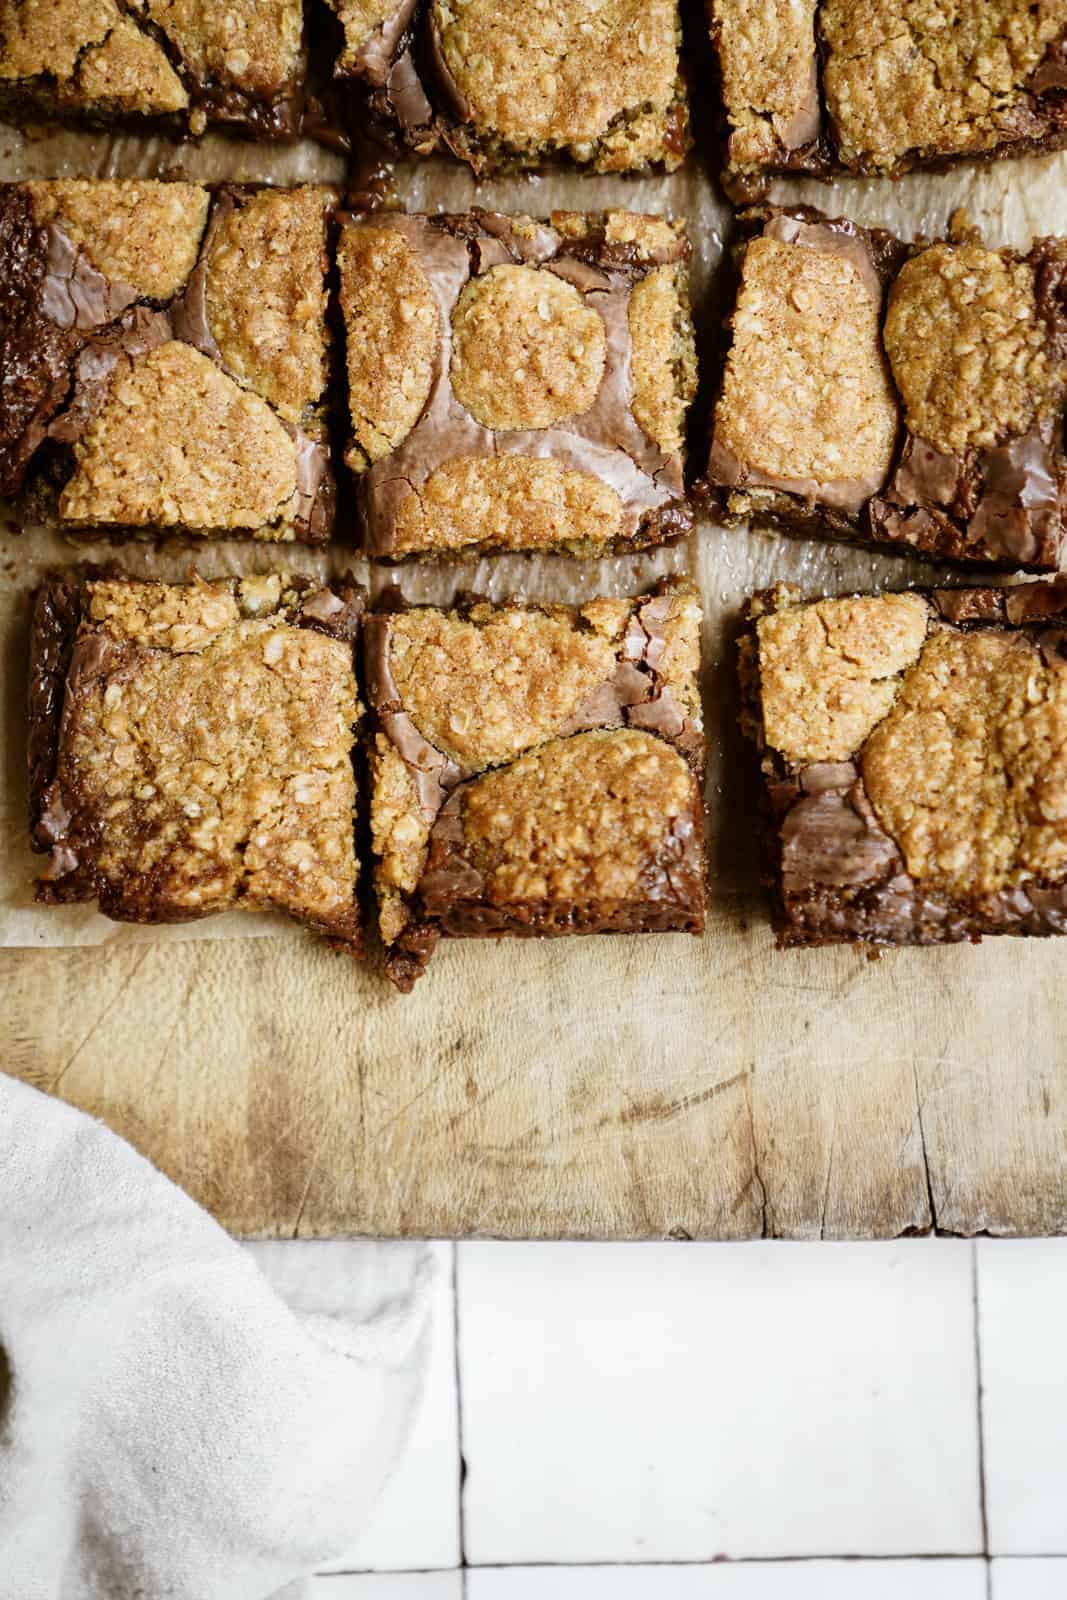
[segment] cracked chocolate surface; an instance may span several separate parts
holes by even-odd
[[[204,4],[202,0],[0,0],[0,109],[8,118],[25,120],[49,116],[89,122],[143,124],[146,119],[169,130],[200,135],[209,124],[230,125],[262,138],[292,138],[299,134],[304,95],[303,0],[228,0],[225,5]]]
[[[766,868],[780,943],[786,945],[854,941],[888,945],[952,942],[994,933],[1040,935],[1067,932],[1067,580],[1000,589],[949,589],[798,604],[788,590],[771,591],[754,599],[740,652],[745,728],[760,749],[766,801]],[[810,640],[798,655],[788,642],[797,635]]]
[[[116,580],[46,586],[37,596],[31,645],[29,752],[32,844],[49,857],[37,889],[44,903],[93,900],[116,921],[182,922],[227,909],[279,909],[343,944],[358,946],[360,933],[356,896],[354,740],[359,711],[353,653],[363,598],[353,587],[322,590],[275,575],[213,584],[172,585]]]
[[[66,526],[114,535],[235,531],[266,539],[325,540],[331,535],[335,494],[326,438],[324,395],[327,374],[325,225],[334,194],[322,188],[264,191],[222,189],[214,198],[199,185],[137,181],[61,181],[0,185],[0,224],[12,268],[0,290],[0,492],[12,495],[41,483],[46,514]]]
[[[390,975],[400,988],[409,988],[443,936],[702,929],[703,923],[703,738],[698,684],[700,603],[691,584],[669,579],[645,598],[596,600],[581,607],[470,604],[456,611],[415,608],[369,615],[365,622],[364,657],[368,701],[373,716],[371,828],[379,925]]]
[[[614,211],[598,218],[559,213],[548,222],[476,212],[468,216],[386,216],[345,226],[340,247],[341,298],[347,329],[352,431],[348,462],[362,477],[360,493],[365,549],[387,559],[473,548],[564,549],[577,555],[613,547],[640,548],[686,532],[693,522],[684,497],[680,423],[696,386],[685,272],[688,249],[682,226]],[[656,294],[637,294],[655,274]]]
[[[1049,571],[1059,568],[1067,515],[1067,456],[1063,445],[1067,398],[1067,242],[1039,239],[1027,253],[988,250],[963,224],[950,240],[919,248],[804,209],[760,208],[743,219],[753,234],[742,248],[732,346],[716,411],[708,472],[713,502],[729,518],[755,518],[799,533],[878,543],[937,559]]]
[[[724,185],[735,200],[760,198],[772,174],[798,171],[826,177],[835,172],[896,173],[966,157],[985,159],[1063,147],[1067,142],[1067,14],[1060,0],[884,0],[875,7],[858,7],[850,0],[757,0],[710,0],[709,17],[722,80],[726,149]]]

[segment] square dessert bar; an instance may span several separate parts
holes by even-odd
[[[595,600],[580,608],[473,602],[453,612],[420,607],[368,615],[364,625],[365,680],[371,713],[371,832],[380,930],[391,978],[406,991],[423,970],[440,937],[702,930],[704,925],[703,740],[698,682],[701,607],[698,594],[689,583],[669,579],[646,597]]]
[[[339,246],[340,295],[346,333],[351,437],[346,460],[358,476],[365,550],[388,559],[492,549],[564,550],[576,555],[649,546],[688,532],[693,524],[683,485],[685,417],[695,388],[696,364],[687,292],[688,244],[682,222],[615,211],[600,215],[555,212],[548,223],[480,211],[452,217],[388,214],[343,226]]]
[[[201,134],[208,125],[228,125],[262,138],[292,138],[299,134],[305,77],[302,0],[231,0],[209,5],[200,0],[0,0],[0,115],[15,120],[55,117],[107,125],[148,123],[181,134]]]
[[[343,45],[335,67],[339,75],[364,85],[363,106],[376,124],[419,153],[446,148],[480,172],[568,160],[601,173],[678,167],[689,145],[686,97],[680,73],[681,26],[678,0],[558,0],[549,8],[517,0],[328,0],[343,28]]]
[[[742,248],[729,354],[715,414],[708,473],[715,505],[730,519],[754,518],[803,533],[874,542],[935,558],[1045,570],[1058,568],[1067,518],[1067,457],[1064,450],[1064,415],[1067,408],[1067,240],[1041,239],[1026,253],[986,249],[975,232],[960,228],[950,241],[909,248],[888,236],[808,211],[767,208],[748,215],[749,236]]]
[[[725,186],[736,200],[759,198],[773,173],[808,172],[822,177],[836,171],[890,174],[964,157],[992,158],[1067,145],[1067,6],[1060,0],[881,0],[875,5],[857,5],[854,0],[708,0],[711,32],[719,63],[726,130]]]
[[[52,584],[37,595],[31,644],[29,756],[33,845],[50,856],[37,889],[46,904],[97,899],[101,911],[116,920],[149,923],[191,920],[226,909],[281,910],[345,945],[359,944],[353,752],[358,712],[354,651],[363,598],[354,588],[316,589],[275,576],[180,586],[120,580]]]
[[[335,196],[328,188],[208,190],[192,183],[57,180],[0,185],[0,372],[0,495],[18,494],[32,465],[37,508],[64,528],[100,535],[213,533],[316,542],[330,537],[335,496],[327,442],[326,229]]]
[[[780,945],[805,945],[853,941],[890,945],[954,942],[990,933],[1041,935],[1067,932],[1067,579],[1002,588],[953,589],[848,597],[800,605],[784,587],[755,599],[741,646],[743,725],[760,749],[767,801],[767,869]]]

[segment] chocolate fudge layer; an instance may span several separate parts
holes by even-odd
[[[1038,935],[1067,932],[1067,579],[1004,588],[954,589],[840,598],[799,605],[784,587],[755,599],[740,649],[745,728],[760,748],[767,800],[768,873],[781,945],[857,941],[890,945],[953,942],[993,932]]]
[[[965,157],[991,158],[1067,146],[1067,6],[1060,0],[881,0],[874,6],[855,5],[854,0],[708,0],[711,31],[719,62],[726,129],[725,185],[734,199],[759,198],[772,174],[802,171],[824,177],[834,172],[895,173]]]
[[[7,268],[0,290],[0,494],[18,494],[33,463],[48,515],[67,528],[104,534],[223,533],[315,542],[330,537],[335,497],[327,444],[326,226],[335,195],[325,188],[208,191],[193,184],[140,181],[57,180],[0,185],[0,246]]]
[[[704,922],[703,741],[698,682],[701,607],[693,586],[672,579],[644,598],[596,600],[580,608],[473,602],[454,612],[421,607],[367,616],[363,638],[367,696],[373,714],[371,828],[379,922],[389,974],[400,989],[411,989],[441,937],[701,930]]]
[[[680,74],[681,27],[678,0],[562,0],[551,9],[517,0],[327,0],[342,24],[344,43],[337,64],[338,73],[364,82],[371,119],[414,151],[448,149],[479,172],[542,165],[564,160],[601,172],[677,168],[689,145],[686,97]]]
[[[730,350],[715,414],[708,475],[716,507],[729,519],[755,518],[801,533],[875,542],[939,559],[1047,570],[1058,568],[1067,517],[1067,457],[1064,450],[1064,415],[1067,408],[1067,240],[1040,239],[1027,254],[986,249],[972,230],[960,229],[950,242],[910,249],[887,236],[809,211],[768,208],[746,216],[750,235],[742,247]]]
[[[186,586],[116,580],[48,586],[36,596],[30,671],[30,777],[33,845],[50,856],[37,890],[46,904],[97,899],[102,912],[118,921],[179,922],[227,909],[278,909],[348,945],[359,943],[353,747],[358,716],[354,648],[363,601],[355,589],[318,589],[274,576]]]
[[[340,294],[346,330],[351,431],[347,462],[358,475],[365,548],[372,556],[448,555],[470,549],[555,549],[580,554],[649,546],[688,532],[693,524],[682,481],[685,420],[697,377],[687,290],[688,245],[682,223],[622,212],[594,216],[555,212],[549,223],[477,211],[465,216],[386,215],[344,226],[339,246]]]
[[[228,125],[264,139],[294,137],[300,132],[305,72],[302,0],[226,0],[225,4],[206,4],[201,0],[0,0],[0,115],[15,120],[55,117],[107,125],[152,123],[172,132],[199,135],[210,125]]]

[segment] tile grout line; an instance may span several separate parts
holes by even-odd
[[[556,1571],[641,1570],[686,1568],[721,1571],[726,1568],[762,1567],[802,1567],[806,1565],[882,1565],[924,1563],[933,1564],[981,1564],[988,1569],[990,1562],[981,1553],[962,1551],[958,1552],[898,1552],[889,1554],[825,1553],[794,1555],[730,1557],[721,1555],[682,1558],[666,1557],[653,1560],[640,1560],[615,1558],[577,1561],[529,1560],[478,1562],[462,1568],[463,1573],[489,1571],[505,1572],[519,1570],[552,1572]],[[1020,1560],[1039,1560],[1058,1559],[1044,1556],[1011,1557]]]
[[[991,1559],[987,1497],[983,1379],[981,1352],[978,1242],[972,1239],[972,1298],[977,1420],[978,1480],[981,1541],[986,1564],[987,1584],[987,1600],[991,1600],[992,1592]]]
[[[463,1422],[464,1418],[460,1333],[459,1290],[459,1245],[457,1241],[451,1243],[452,1257],[454,1370],[456,1405],[458,1461],[458,1509],[459,1565],[461,1576],[461,1592],[465,1598],[467,1591],[466,1570],[467,1566],[465,1512],[465,1489],[467,1470],[464,1446]]]

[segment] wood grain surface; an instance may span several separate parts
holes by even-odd
[[[1037,1234],[1067,1231],[1067,1017],[1060,1004],[1067,951],[1060,942],[987,941],[983,946],[893,953],[875,962],[849,949],[776,954],[760,905],[742,898],[719,901],[706,936],[449,945],[411,998],[393,995],[382,977],[301,938],[126,944],[84,950],[0,952],[0,1013],[6,1070],[103,1118],[241,1236],[391,1235],[632,1238],[881,1237],[916,1230]]]

